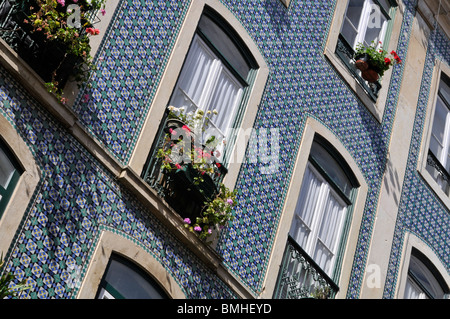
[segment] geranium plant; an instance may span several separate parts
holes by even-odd
[[[221,164],[218,158],[220,155],[216,148],[220,143],[224,143],[224,140],[212,135],[207,138],[204,144],[198,141],[203,139],[203,134],[209,125],[211,118],[218,114],[215,110],[205,112],[199,109],[195,112],[185,113],[183,108],[177,108],[169,105],[169,119],[180,120],[179,127],[168,127],[164,138],[163,145],[158,149],[157,156],[161,161],[161,165],[162,169],[169,173],[178,171],[182,169],[184,165],[191,165],[194,170],[198,173],[194,178],[194,184],[199,185],[204,182],[206,178],[217,178],[222,174],[221,169]],[[213,230],[218,227],[220,229],[226,226],[233,217],[231,213],[233,208],[236,203],[234,191],[230,191],[223,183],[217,183],[217,192],[214,192],[212,198],[205,197],[206,199],[201,210],[200,215],[193,220],[189,218],[184,218],[185,226],[192,232],[198,234],[200,239],[205,240],[213,234]]]
[[[72,74],[77,82],[81,83],[87,80],[88,72],[93,68],[89,38],[91,36],[97,35],[101,32],[93,27],[93,22],[89,19],[94,16],[94,12],[100,10],[103,15],[105,14],[105,0],[32,0],[28,2],[29,6],[29,15],[23,22],[31,27],[31,32],[42,39],[43,43],[53,43],[58,45],[65,50],[63,60],[70,57],[74,57],[78,62],[74,65]],[[46,84],[49,91],[56,94],[60,98],[62,102],[65,102],[60,85],[55,78],[59,69],[54,69],[52,76],[52,80]],[[63,64],[62,60],[58,68]]]
[[[236,191],[230,191],[225,185],[221,183],[219,192],[213,200],[209,202],[205,202],[205,206],[201,214],[201,216],[197,217],[195,221],[191,221],[188,217],[184,219],[185,226],[190,231],[197,234],[201,240],[207,240],[214,233],[214,229],[223,229],[228,223],[228,222],[233,220],[232,210],[236,203]]]
[[[366,47],[363,43],[359,43],[356,47],[355,52],[355,59],[365,54],[369,57],[367,63],[382,77],[385,71],[387,71],[391,66],[395,64],[399,64],[402,62],[400,58],[394,50],[389,54],[386,50],[381,48],[381,42],[378,43],[372,42],[372,44]]]

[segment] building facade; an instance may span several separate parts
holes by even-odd
[[[0,83],[0,251],[4,253],[5,265],[2,271],[14,274],[16,283],[25,279],[30,288],[18,294],[18,298],[139,298],[143,297],[194,298],[360,298],[448,298],[450,281],[449,121],[450,107],[450,5],[444,0],[346,0],[324,1],[288,0],[204,0],[168,1],[107,0],[104,10],[97,12],[94,26],[101,34],[90,37],[94,66],[87,81],[79,87],[69,80],[64,87],[64,101],[48,92],[40,63],[30,61],[20,46],[34,36],[13,13],[22,10],[14,0],[1,0]],[[206,243],[186,226],[185,217],[197,217],[208,189],[197,192],[192,180],[162,174],[158,151],[171,128],[168,106],[213,114],[212,127],[227,142],[217,146],[213,183],[236,191],[236,203],[232,211],[233,219],[222,229],[214,230],[214,243]],[[356,44],[373,42],[378,48],[396,52],[403,62],[391,66],[377,81],[367,81],[355,66]]]

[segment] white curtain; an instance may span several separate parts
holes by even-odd
[[[170,104],[178,108],[184,107],[186,114],[200,109],[205,112],[216,110],[218,114],[212,115],[210,128],[205,134],[204,141],[211,135],[215,135],[219,139],[226,138],[242,96],[243,87],[227,69],[220,59],[210,50],[206,44],[199,36],[195,36],[173,95]],[[221,144],[218,149],[221,151]]]
[[[327,274],[331,274],[343,226],[343,223],[347,208],[345,203],[338,197],[331,187],[312,165],[309,163],[306,168],[301,190],[295,212],[294,220],[291,227],[290,234],[293,238],[315,261]]]

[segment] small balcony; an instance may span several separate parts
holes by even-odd
[[[306,298],[329,299],[334,298],[339,288],[334,282],[289,235],[280,271],[274,295],[274,299],[299,299]]]
[[[213,156],[208,158],[207,171],[199,169],[200,165],[196,162],[197,157],[191,155],[199,152],[206,156],[210,156],[203,145],[197,145],[196,135],[192,132],[187,131],[187,127],[182,121],[169,118],[167,112],[163,120],[154,142],[141,177],[182,217],[194,220],[201,215],[206,203],[211,201],[220,191],[220,184],[228,170]],[[182,134],[183,148],[179,142],[180,135],[171,134],[171,132],[177,132]],[[169,166],[167,160],[167,155],[160,154],[170,154],[171,157]],[[171,152],[167,152],[170,148]]]
[[[68,26],[67,18],[67,5],[63,6],[55,2],[51,12],[40,12],[40,2],[36,0],[0,0],[0,36],[42,79],[46,83],[51,83],[57,89],[62,89],[70,77],[74,76],[75,80],[79,81],[85,71],[83,68],[90,57],[90,47],[86,27],[92,24],[88,21],[95,16],[95,9],[91,8],[87,11],[82,11],[80,17],[84,27],[78,26],[78,28]],[[80,4],[84,1],[80,0],[76,2]]]
[[[354,56],[355,52],[351,46],[343,36],[339,34],[339,36],[336,48],[336,54],[342,61],[352,75],[361,86],[373,102],[376,102],[381,88],[381,84],[378,81],[374,83],[370,83],[363,79],[360,71],[356,68],[355,63]]]

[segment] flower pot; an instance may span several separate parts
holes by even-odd
[[[378,81],[379,77],[379,75],[377,71],[373,69],[369,68],[367,69],[360,72],[362,72],[361,75],[363,79],[370,83],[374,83]]]
[[[359,70],[364,71],[368,69],[369,67],[369,55],[367,54],[363,54],[355,56],[355,65]]]

